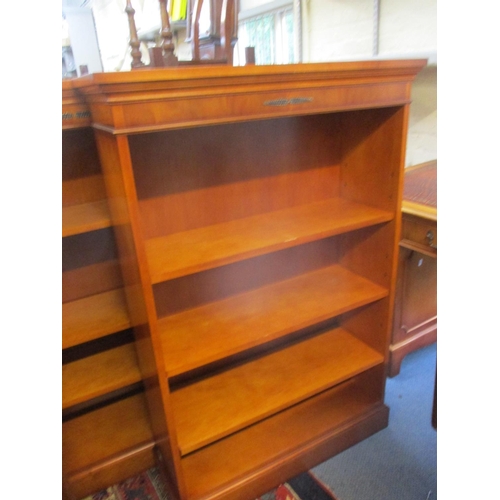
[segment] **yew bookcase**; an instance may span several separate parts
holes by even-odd
[[[139,472],[155,464],[153,450],[154,442],[145,403],[141,372],[138,365],[131,322],[128,312],[111,217],[108,207],[107,196],[88,108],[81,96],[77,95],[70,80],[65,80],[62,86],[62,359],[62,442],[63,494],[65,499],[77,500]]]
[[[123,280],[123,287],[147,401],[156,457],[174,499],[252,499],[388,425],[388,409],[383,402],[396,278],[403,174],[411,83],[426,61],[405,60],[272,66],[171,68],[88,75],[72,82],[89,107],[106,190]]]

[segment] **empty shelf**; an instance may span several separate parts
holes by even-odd
[[[62,370],[63,384],[62,388],[63,398],[63,409],[70,407],[128,386],[141,381],[141,374],[138,367],[134,344],[130,343],[63,365]]]
[[[146,251],[150,269],[152,284],[229,263],[297,245],[391,220],[393,215],[389,212],[337,198],[314,203],[240,219],[151,239],[146,242]]]
[[[249,478],[248,471],[261,471],[269,468],[270,463],[286,460],[314,444],[328,442],[332,437],[345,431],[345,426],[354,423],[380,409],[381,390],[370,393],[365,388],[376,375],[370,371],[363,374],[245,429],[182,458],[182,463],[190,498],[202,498],[212,491],[218,491],[222,488],[230,490],[240,483],[234,479]],[[317,461],[318,452],[313,454]]]
[[[99,201],[64,207],[62,213],[62,237],[70,236],[104,228],[112,226],[111,219],[108,207],[107,200]]]
[[[102,337],[109,334],[124,330],[131,327],[131,323],[128,314],[125,297],[123,289],[117,289],[111,291],[95,295],[63,304],[62,324],[63,328],[62,336],[63,342],[63,349],[70,347]]]
[[[383,356],[341,328],[336,328],[311,337],[261,357],[172,391],[172,401],[178,432],[178,441],[182,456],[192,452],[334,386],[383,362]]]
[[[334,265],[298,277],[280,282],[170,316],[163,318],[159,321],[166,367],[168,376],[174,376],[236,353],[320,322],[387,296],[388,290],[338,265]]]

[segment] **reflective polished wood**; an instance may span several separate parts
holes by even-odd
[[[73,82],[89,107],[118,251],[124,293],[142,377],[156,457],[174,500],[254,498],[388,425],[388,412],[383,396],[394,304],[405,150],[412,80],[426,61],[404,60],[271,66],[171,68],[89,75]]]

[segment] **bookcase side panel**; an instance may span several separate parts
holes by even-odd
[[[163,360],[160,354],[159,339],[156,330],[156,318],[153,295],[145,260],[140,224],[138,218],[137,203],[127,136],[114,137],[96,129],[95,135],[103,170],[112,219],[114,225],[127,302],[136,340],[136,348],[145,388],[152,428],[156,444],[160,451],[158,458],[163,461],[169,478],[169,484],[175,486],[171,494],[182,497],[183,485],[177,449],[175,431],[171,423],[169,404],[169,390]]]
[[[401,192],[405,153],[408,115],[407,110],[408,106],[355,111],[343,114],[342,131],[342,154],[341,195],[345,198],[381,208],[395,213],[399,213],[401,201]]]
[[[409,106],[405,105],[400,107],[362,112],[355,112],[346,117],[346,131],[352,131],[352,135],[344,134],[344,143],[342,169],[342,195],[351,199],[391,211],[394,215],[393,220],[387,223],[343,236],[340,261],[345,267],[389,289],[389,296],[357,313],[349,315],[344,321],[343,326],[387,357],[393,315],[401,223],[400,216]]]

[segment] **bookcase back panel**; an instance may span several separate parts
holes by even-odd
[[[339,118],[335,115],[315,116],[224,125],[133,136],[129,138],[136,185],[145,237],[149,238],[218,223],[334,197],[339,194],[339,142],[333,139]]]
[[[145,200],[139,203],[140,211],[146,238],[152,238],[256,215],[330,198],[337,188],[339,172],[337,166],[314,172],[309,171],[260,179],[243,183],[239,183],[186,192],[164,197]],[[304,191],[299,191],[298,186],[308,186]]]
[[[62,301],[63,303],[79,299],[118,288],[122,285],[122,278],[118,260],[108,260],[86,266],[69,270],[62,274]]]
[[[100,164],[93,134],[93,130],[90,128],[63,131],[64,139],[62,142],[62,177],[63,181],[78,178],[85,177],[101,173]]]
[[[111,260],[117,259],[117,250],[112,227],[68,237],[62,239],[62,271],[64,272]]]
[[[129,329],[105,336],[95,340],[66,349],[62,350],[62,363],[63,365],[86,358],[95,354],[110,350],[123,345],[133,343],[134,339],[133,329],[129,327]]]
[[[104,200],[106,197],[106,193],[104,181],[101,173],[89,176],[67,180],[62,182],[62,206],[65,207]]]
[[[334,264],[337,260],[338,248],[338,238],[330,238],[254,258],[176,279],[163,282],[154,286],[157,314],[161,317],[229,297],[241,293],[298,276],[308,272]]]
[[[63,132],[62,151],[62,206],[65,207],[74,205],[102,200],[106,199],[106,194],[96,147],[91,127],[82,129],[68,130]]]
[[[111,228],[105,229],[63,238],[62,243],[62,292],[63,314],[63,347],[69,347],[73,350],[79,350],[79,345],[86,345],[87,340],[94,340],[129,327],[128,316],[120,289],[123,283],[118,260],[115,242]],[[83,349],[89,353],[95,352],[95,346]],[[102,325],[110,325],[106,330]],[[83,309],[80,315],[79,309]]]

